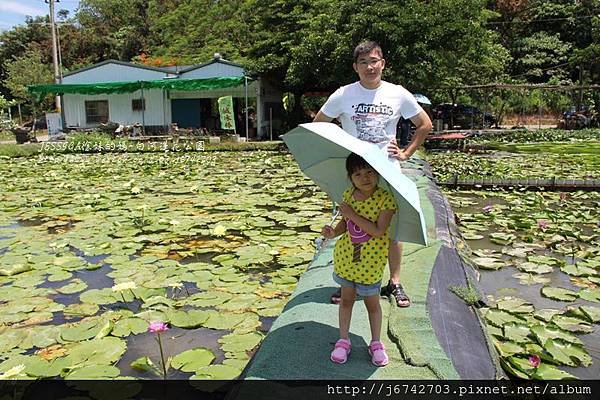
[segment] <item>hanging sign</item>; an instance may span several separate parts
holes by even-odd
[[[235,119],[233,105],[233,100],[232,96],[227,96],[218,98],[218,103],[221,125],[221,129],[232,130],[235,132]]]

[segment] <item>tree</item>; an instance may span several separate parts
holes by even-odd
[[[8,76],[3,83],[10,91],[13,98],[29,103],[32,109],[34,118],[41,112],[52,108],[52,99],[47,97],[40,102],[36,95],[32,94],[27,91],[27,86],[37,84],[48,84],[53,82],[53,70],[50,64],[43,63],[43,55],[39,48],[33,46],[22,55],[4,63],[4,67]]]

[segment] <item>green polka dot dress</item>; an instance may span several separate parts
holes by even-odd
[[[334,270],[337,275],[343,278],[354,282],[368,285],[378,283],[382,278],[383,271],[388,259],[389,239],[389,228],[382,237],[373,237],[359,246],[360,256],[356,257],[356,246],[352,244],[348,231],[344,233],[336,243],[334,251]],[[384,189],[378,188],[368,199],[361,201],[355,199],[352,195],[355,188],[351,187],[344,192],[343,199],[356,213],[372,222],[376,222],[381,212],[385,210],[396,210],[396,205],[393,196]]]

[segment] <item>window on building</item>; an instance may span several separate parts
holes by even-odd
[[[86,121],[88,124],[101,123],[107,123],[109,119],[109,113],[108,100],[101,100],[97,101],[85,101],[85,105]]]
[[[140,111],[145,110],[145,99],[132,99],[132,110],[135,111]]]

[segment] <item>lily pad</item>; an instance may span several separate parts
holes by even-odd
[[[588,323],[577,318],[561,315],[557,315],[552,318],[552,322],[560,328],[567,331],[575,333],[589,333],[594,331],[594,328]]]
[[[556,361],[562,364],[570,366],[576,366],[580,364],[584,366],[588,366],[592,364],[592,359],[582,346],[573,344],[559,339],[549,339],[544,346],[544,348],[554,359]]]
[[[505,263],[499,259],[495,258],[487,257],[478,257],[472,259],[473,263],[479,267],[479,268],[489,270],[497,270],[501,268],[505,265]]]
[[[109,379],[114,378],[120,375],[120,371],[117,367],[106,365],[89,365],[91,366],[86,366],[72,370],[69,374],[65,376],[65,379],[70,380],[90,380]]]
[[[209,365],[211,366],[202,367],[195,371],[196,374],[189,379],[193,380],[198,379],[205,380],[203,379],[214,380],[231,380],[237,378],[241,374],[241,370],[235,367],[228,365]]]
[[[590,322],[595,323],[599,323],[600,321],[600,307],[588,306],[581,306],[580,308],[581,310],[586,316]]]
[[[578,338],[572,334],[552,325],[535,325],[530,327],[530,329],[539,344],[543,347],[549,339],[561,339],[574,344],[582,345],[584,343]]]
[[[504,310],[509,312],[521,314],[522,313],[530,313],[534,311],[534,308],[532,304],[522,299],[513,297],[506,297],[498,300],[496,305],[498,309]]]
[[[497,350],[501,357],[506,357],[511,356],[516,354],[520,354],[524,352],[524,350],[522,346],[516,343],[508,341],[506,342],[504,341],[494,340],[494,344]]]
[[[133,317],[135,318],[125,318],[120,320],[116,322],[113,330],[111,334],[118,337],[126,337],[132,334],[140,334],[146,332],[148,328],[148,323],[142,319]]]
[[[221,348],[227,352],[238,352],[251,350],[259,344],[263,338],[263,336],[255,331],[250,333],[242,334],[234,334],[225,335],[217,341],[222,344]]]
[[[194,372],[201,368],[209,365],[215,358],[214,354],[208,349],[199,347],[199,348],[191,349],[177,355],[171,360],[171,366],[177,369],[179,369],[185,372]]]
[[[577,292],[572,291],[567,289],[556,287],[545,286],[541,288],[541,292],[542,296],[555,300],[569,302],[576,300],[578,296]]]
[[[207,311],[197,310],[192,310],[188,311],[171,311],[167,312],[167,316],[172,325],[183,328],[196,328],[200,326],[208,320],[210,315]]]
[[[532,379],[543,380],[565,380],[563,379],[571,380],[578,378],[551,365],[545,364],[540,364],[538,368],[535,370],[531,376]]]
[[[549,265],[539,264],[534,263],[530,262],[525,262],[523,263],[517,263],[517,268],[522,271],[529,273],[544,274],[549,273],[553,271],[553,267]]]
[[[599,302],[600,304],[600,288],[594,288],[596,289],[588,288],[584,288],[586,289],[581,289],[578,294],[581,299],[593,302]]]
[[[502,327],[508,323],[523,323],[524,321],[523,319],[507,312],[502,310],[496,309],[489,309],[485,315],[485,319],[493,325],[498,327]]]
[[[510,323],[503,325],[504,337],[513,342],[520,343],[522,344],[531,342],[528,336],[531,334],[530,330],[528,326],[523,324]]]

